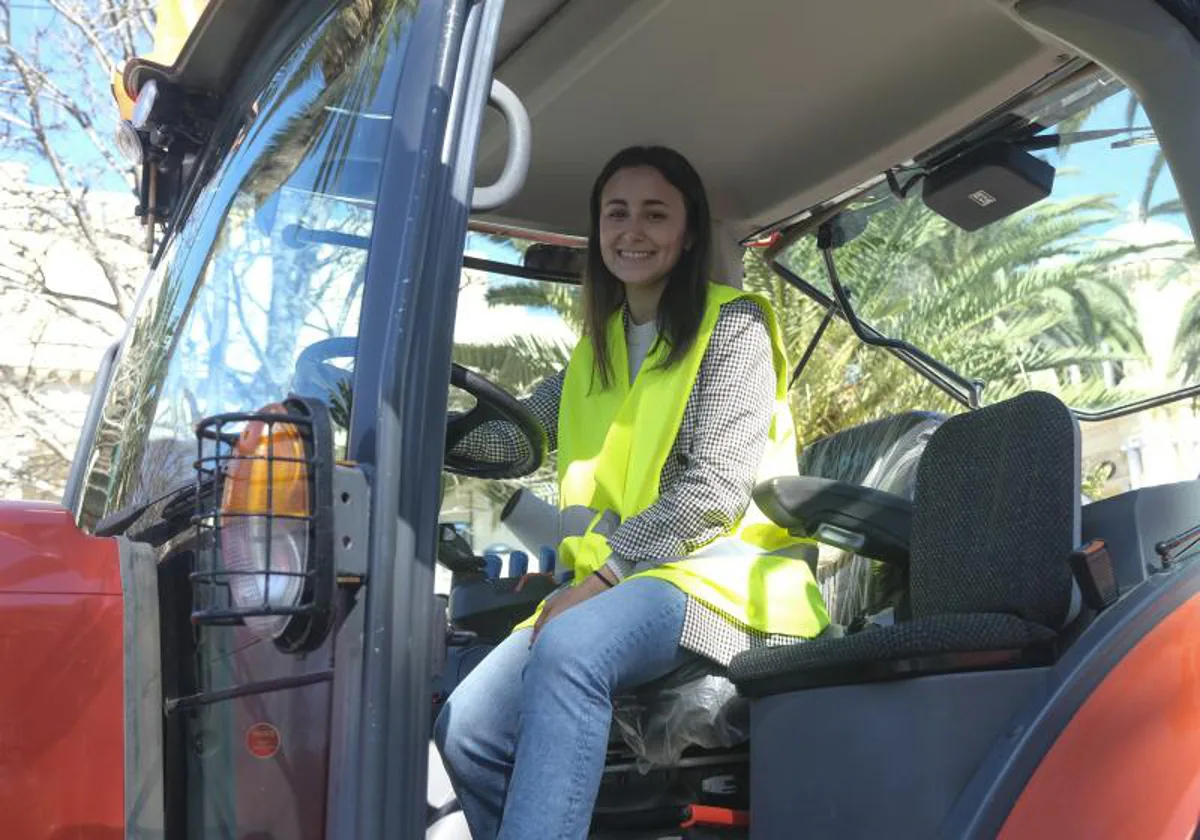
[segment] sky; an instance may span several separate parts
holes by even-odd
[[[82,133],[60,132],[55,135],[56,146],[63,158],[82,168],[88,168],[96,176],[90,188],[97,190],[120,192],[128,192],[130,184],[117,173],[113,173],[102,160],[92,144]],[[8,4],[11,9],[14,45],[23,50],[30,47],[39,32],[47,30],[55,34],[68,25],[60,13],[48,4],[47,0],[12,0]],[[95,104],[100,110],[92,115],[98,133],[116,148],[113,138],[118,119],[117,105],[111,95],[105,96],[108,78],[94,78],[92,82],[93,88],[101,92]],[[29,164],[29,181],[41,185],[57,185],[49,165],[39,157],[30,157],[21,162]],[[46,62],[51,69],[51,74],[56,84],[69,94],[77,94],[83,90],[82,81],[73,68],[64,68],[58,72],[53,72],[54,64]],[[58,53],[49,42],[43,41],[42,50],[44,61]]]
[[[1064,157],[1052,152],[1045,157],[1059,168],[1052,195],[1059,199],[1082,195],[1113,194],[1115,204],[1123,209],[1140,199],[1147,174],[1159,149],[1157,143],[1118,149],[1111,148],[1112,142],[1123,139],[1119,136],[1108,140],[1099,140],[1071,145]],[[1121,128],[1126,125],[1126,109],[1130,93],[1121,92],[1104,101],[1089,118],[1081,130]],[[1152,205],[1179,197],[1169,171],[1163,172],[1152,196]],[[1149,126],[1148,120],[1140,107],[1134,121],[1135,126]],[[1183,217],[1177,216],[1168,220],[1187,227]]]

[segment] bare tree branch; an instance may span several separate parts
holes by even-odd
[[[90,219],[80,206],[62,161],[47,137],[42,125],[41,109],[35,89],[31,87],[28,78],[22,68],[22,64],[18,63],[17,68],[29,92],[28,105],[34,134],[43,149],[44,159],[51,167],[79,227],[79,233],[93,253],[100,253],[100,247]],[[119,280],[113,267],[105,261],[100,261],[101,268],[117,302],[119,313],[125,314]]]
[[[95,58],[97,67],[101,73],[109,72],[117,64],[117,59],[109,54],[99,37],[94,23],[85,22],[80,16],[76,10],[66,6],[59,0],[47,0],[50,6],[72,25],[90,46]]]
[[[57,441],[43,431],[45,424],[41,423],[21,424],[34,435],[44,447],[58,457],[66,466],[72,462],[72,454]],[[18,409],[12,398],[0,391],[0,401],[16,419],[28,415],[28,409]],[[30,400],[36,407],[44,412],[51,411],[46,407],[38,403],[34,400]]]
[[[11,332],[0,344],[7,352],[0,373],[0,413],[13,415],[5,427],[4,446],[0,446],[0,493],[17,492],[55,499],[67,472],[74,427],[87,401],[86,375],[102,347],[122,329],[147,265],[132,200],[122,200],[133,188],[132,168],[119,156],[109,130],[117,115],[109,84],[116,65],[151,40],[154,22],[151,5],[143,0],[44,0],[49,19],[28,14],[17,26],[13,4],[0,0],[0,309]]]

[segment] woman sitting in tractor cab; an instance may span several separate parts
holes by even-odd
[[[829,621],[801,544],[767,519],[750,499],[756,481],[797,472],[794,426],[786,398],[787,363],[774,314],[766,299],[710,280],[711,219],[701,178],[681,155],[663,147],[632,147],[619,152],[601,171],[590,196],[590,231],[584,291],[584,333],[565,370],[539,384],[527,402],[558,453],[559,507],[586,506],[594,515],[587,533],[563,540],[558,557],[573,573],[572,581],[554,593],[456,687],[438,718],[434,734],[474,838],[586,838],[605,760],[614,693],[642,686],[701,656],[724,666],[741,650],[815,637]],[[473,447],[502,446],[502,437],[480,429],[463,443]]]

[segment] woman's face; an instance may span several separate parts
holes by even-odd
[[[670,272],[677,263],[688,242],[686,210],[684,196],[653,167],[642,166],[618,170],[603,187],[600,200],[599,237],[601,254],[606,267],[620,280],[629,286],[651,287],[664,284]]]

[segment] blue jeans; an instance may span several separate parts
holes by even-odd
[[[453,691],[435,724],[435,738],[474,840],[564,840],[587,837],[594,803],[601,781],[612,718],[612,696],[663,676],[695,656],[679,647],[687,596],[674,586],[658,579],[632,579],[568,609],[545,625],[531,649],[531,629],[518,630],[493,650]]]

